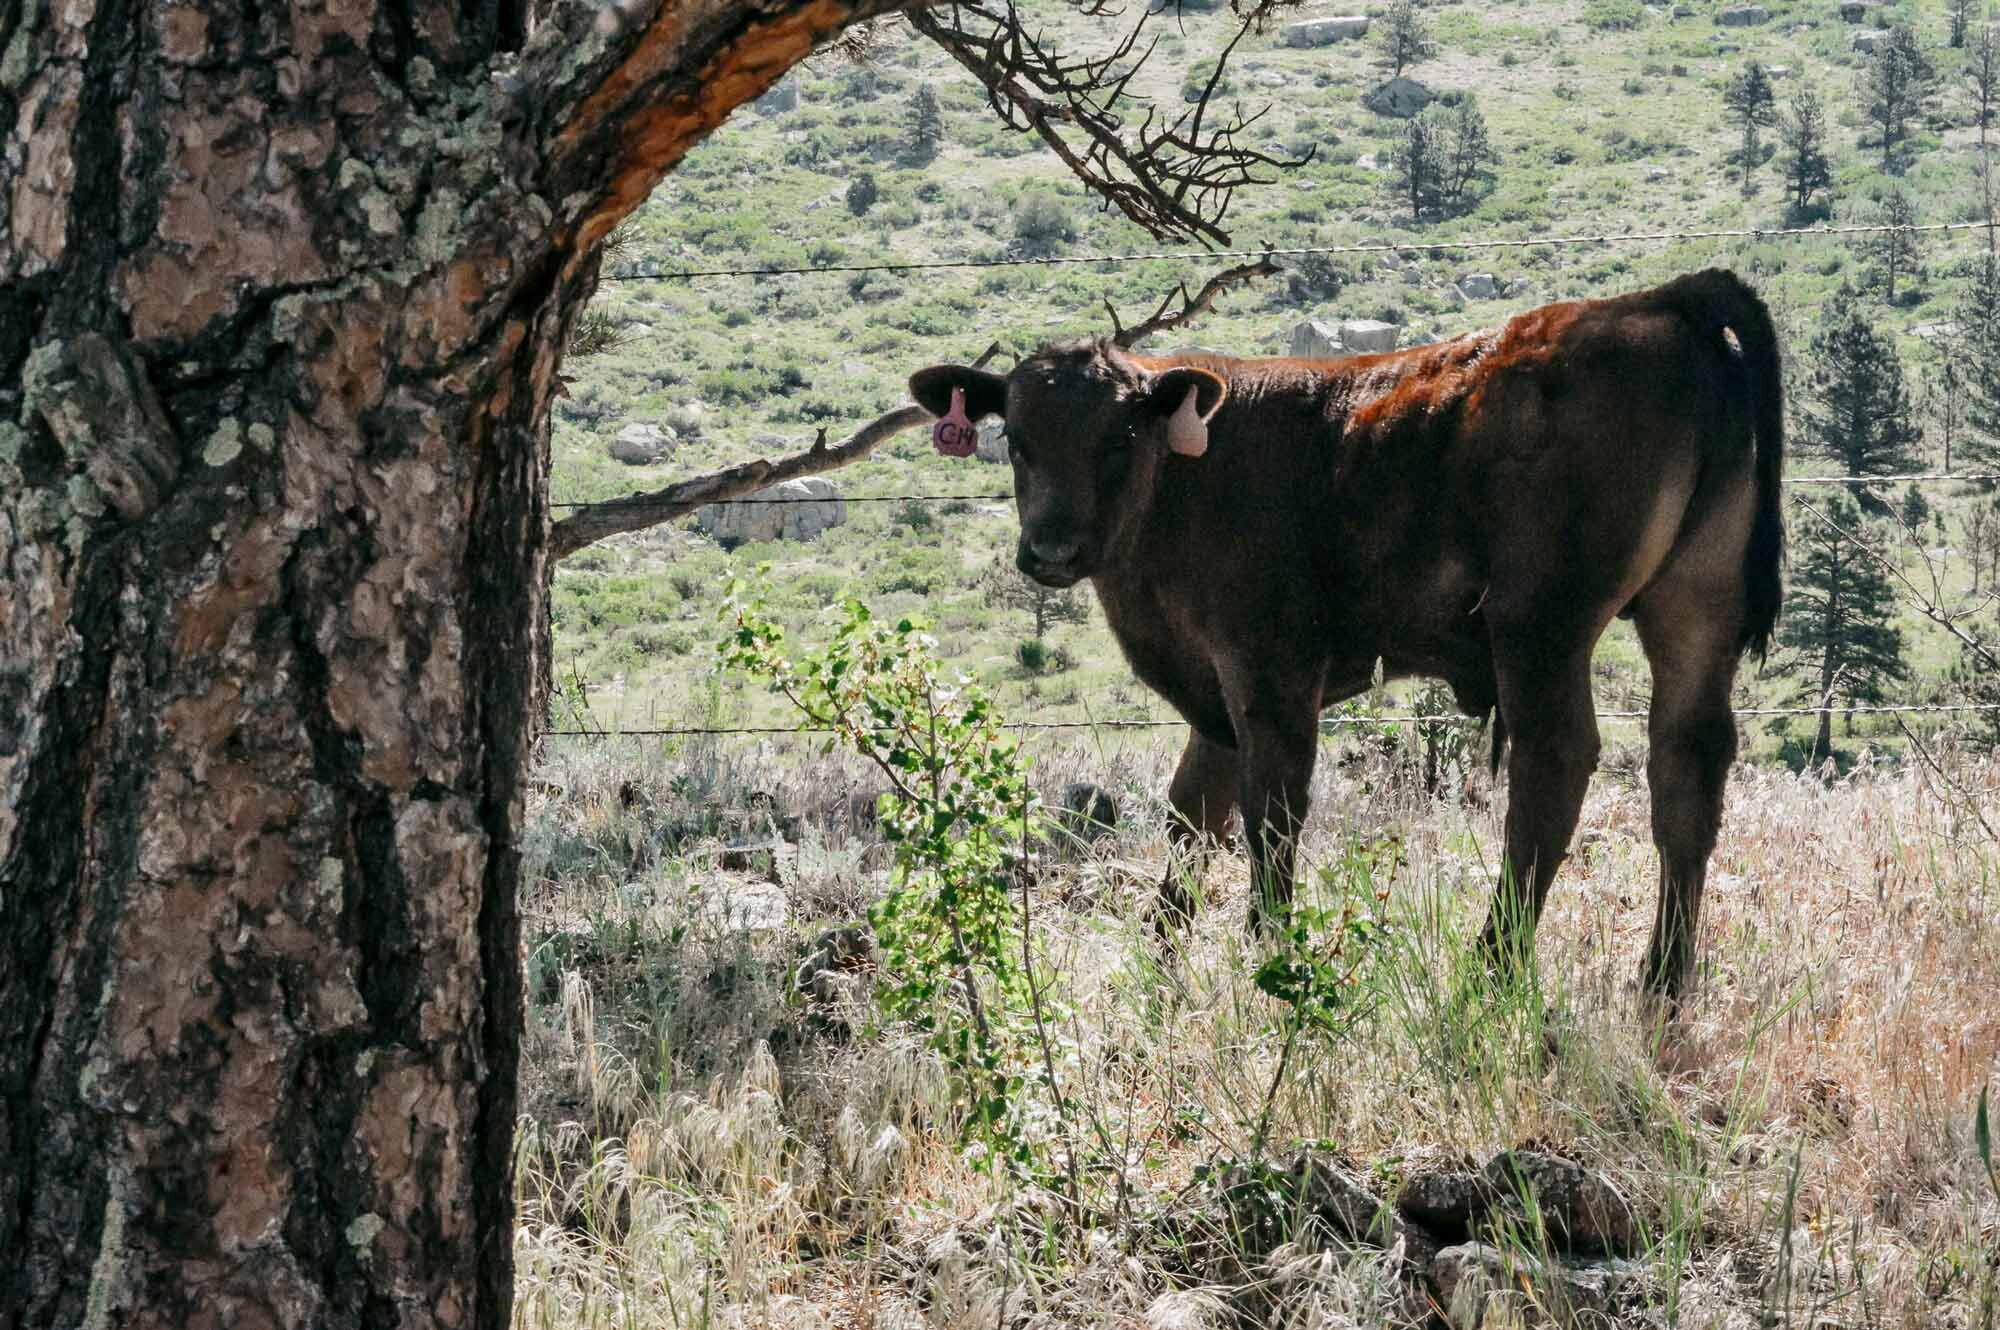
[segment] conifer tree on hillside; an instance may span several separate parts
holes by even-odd
[[[912,98],[904,156],[913,165],[927,165],[938,156],[944,140],[944,127],[940,102],[933,88],[927,83],[920,86]]]
[[[1946,11],[1948,26],[1948,44],[1953,50],[1965,47],[1971,26],[1979,11],[1979,0],[1947,0]]]
[[[1813,205],[1815,195],[1825,195],[1816,214],[1822,216],[1831,211],[1834,178],[1827,148],[1826,115],[1823,104],[1811,88],[1803,88],[1795,97],[1779,125],[1782,154],[1781,160],[1794,221],[1803,221],[1815,215]]]
[[[1380,44],[1390,63],[1393,76],[1400,76],[1405,68],[1420,63],[1436,54],[1437,46],[1415,0],[1393,0],[1382,19]]]
[[[1964,382],[1964,431],[1961,453],[1978,470],[2000,469],[2000,258],[1989,252],[1978,259],[1969,282],[1962,290],[1955,312],[1957,338],[1947,353],[1956,357],[1955,371]]]
[[[1920,274],[1920,234],[1913,229],[1919,222],[1909,197],[1900,190],[1892,190],[1884,198],[1874,219],[1875,224],[1899,229],[1871,232],[1864,237],[1864,251],[1874,263],[1874,276],[1884,290],[1884,301],[1891,305],[1896,304],[1898,279]]]
[[[1920,440],[1901,362],[1893,343],[1869,325],[1849,288],[1843,286],[1830,306],[1825,327],[1810,342],[1806,356],[1805,389],[1799,407],[1802,440],[1838,461],[1848,475],[1883,475],[1912,469],[1917,462],[1911,448]],[[1861,501],[1872,513],[1885,514],[1890,510],[1882,499],[1863,491]]]
[[[1921,414],[1927,423],[1926,435],[1935,439],[1940,451],[1940,470],[1949,473],[1953,468],[1955,447],[1963,441],[1968,417],[1968,397],[1962,335],[1944,343],[1936,366],[1925,371],[1922,376]]]
[[[1039,644],[1056,625],[1085,623],[1089,619],[1090,597],[1081,584],[1068,588],[1050,588],[1015,570],[1010,561],[1003,561],[992,568],[986,579],[986,602],[997,608],[1025,611],[1031,619],[1033,640]]]
[[[1493,146],[1483,116],[1469,94],[1450,106],[1436,101],[1408,121],[1392,151],[1393,187],[1410,205],[1414,218],[1432,214],[1451,215],[1471,209],[1492,185],[1499,156]]]
[[[1922,102],[1935,85],[1936,71],[1909,25],[1891,26],[1888,38],[1869,58],[1861,79],[1865,118],[1879,131],[1883,170],[1895,170],[1898,163],[1897,150],[1908,138],[1908,122],[1920,112]]]
[[[1797,681],[1788,701],[1817,708],[1820,717],[1811,757],[1820,761],[1831,753],[1833,707],[1841,703],[1878,704],[1885,700],[1884,684],[1908,678],[1902,632],[1893,623],[1897,600],[1855,503],[1844,495],[1814,506],[1827,520],[1808,515],[1797,523],[1790,586],[1778,636],[1781,647],[1793,653],[1794,668],[1784,672]]]
[[[1760,130],[1777,124],[1775,96],[1768,76],[1762,64],[1752,59],[1726,88],[1723,100],[1728,117],[1742,136],[1736,155],[1742,192],[1747,198],[1752,192],[1752,174],[1761,163]]]

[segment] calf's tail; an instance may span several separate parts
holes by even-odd
[[[1725,329],[1734,335],[1748,384],[1753,417],[1756,508],[1744,564],[1746,615],[1738,650],[1765,657],[1781,610],[1785,539],[1780,480],[1784,461],[1783,385],[1777,337],[1767,307],[1755,291],[1729,270],[1709,269],[1673,281],[1656,292],[1707,336],[1720,339]]]

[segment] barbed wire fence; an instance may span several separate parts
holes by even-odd
[[[1785,228],[1721,228],[1450,241],[1355,243],[1236,250],[1169,250],[1095,254],[992,257],[800,266],[752,266],[604,274],[599,282],[661,282],[833,274],[897,273],[1035,266],[1076,266],[1385,253],[1400,255],[1723,239],[1752,241],[1852,236],[1895,232],[1909,235],[1990,230],[1996,222],[1989,220],[1909,225],[1876,224]],[[829,726],[679,725],[618,728],[552,727],[542,732],[549,738],[586,740],[831,734]],[[2000,702],[1943,702],[1735,708],[1731,714],[1743,718],[1837,715],[1904,715],[1987,715],[2000,713]],[[1784,477],[1779,483],[1786,488],[1953,484],[2000,485],[2000,472],[1921,471],[1889,474]],[[1399,713],[1339,713],[1323,716],[1319,726],[1322,736],[1354,728],[1402,725],[1425,727],[1486,725],[1484,717],[1407,712]],[[1150,717],[1011,722],[1007,728],[1020,733],[1155,730],[1187,727],[1179,718]],[[925,504],[1009,502],[1016,496],[1009,490],[841,496],[845,504]],[[1895,593],[1965,641],[1954,619],[1905,580]],[[555,510],[600,509],[655,501],[651,494],[625,498],[551,503]],[[746,496],[718,501],[727,504],[775,505],[826,502],[821,496]],[[1595,711],[1597,719],[1631,723],[1649,718],[1642,708]],[[1794,505],[1831,527],[1831,519],[1795,497]]]

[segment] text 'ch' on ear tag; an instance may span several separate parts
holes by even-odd
[[[962,388],[952,388],[949,411],[935,423],[933,430],[933,444],[936,452],[942,455],[956,457],[970,456],[976,451],[977,430],[965,413]]]
[[[1167,441],[1171,451],[1181,456],[1198,457],[1208,451],[1208,426],[1197,410],[1197,389],[1191,387],[1181,406],[1173,413],[1168,422]]]

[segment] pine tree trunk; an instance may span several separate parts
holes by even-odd
[[[719,119],[864,9],[835,0],[566,9],[530,41],[523,5],[338,0],[141,7],[135,0],[31,0],[0,17],[0,752],[0,1326],[505,1327],[512,1295],[512,1139],[521,997],[515,904],[524,771],[544,703],[548,413],[563,332],[594,284],[594,244]]]

